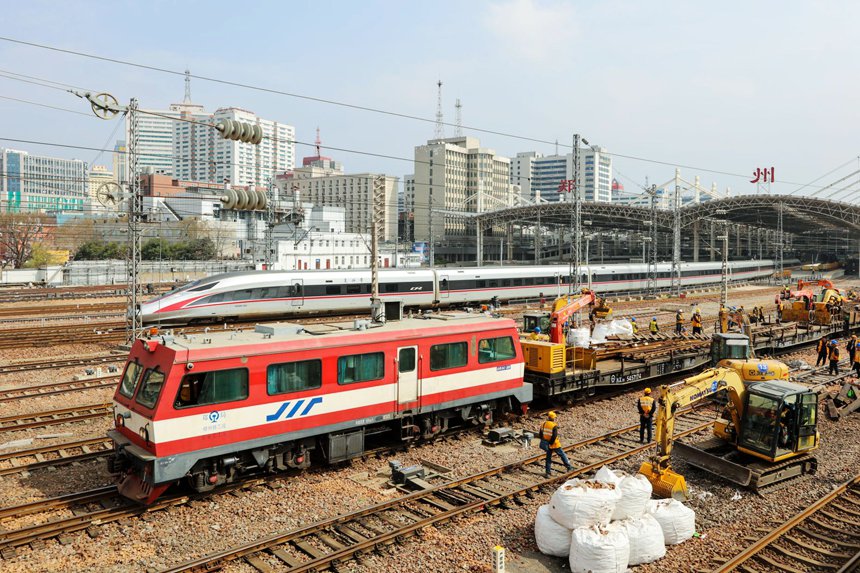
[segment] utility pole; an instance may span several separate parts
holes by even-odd
[[[783,202],[779,202],[778,207],[777,243],[777,259],[776,263],[777,277],[779,281],[783,280],[784,269],[783,265],[784,247],[783,210],[784,206]]]
[[[371,231],[371,320],[376,323],[384,322],[385,318],[384,310],[379,295],[379,271],[378,267],[379,251],[379,237],[384,216],[385,203],[385,175],[378,175],[372,180],[373,190],[373,201]]]
[[[720,303],[723,307],[727,306],[728,291],[728,222],[725,218],[722,220],[723,226],[723,234],[715,238],[722,241],[722,246],[721,253],[722,257],[721,270],[721,280]],[[717,215],[725,216],[727,212],[723,209],[719,209],[714,212]]]
[[[581,288],[580,280],[581,230],[581,200],[579,184],[580,166],[580,142],[583,141],[588,144],[579,134],[573,134],[572,171],[572,181],[569,187],[573,201],[570,217],[571,246],[569,271],[571,276],[569,294],[572,295]]]
[[[657,215],[656,202],[657,189],[656,185],[651,185],[646,191],[650,197],[650,235],[649,239],[650,245],[650,254],[648,264],[648,274],[647,289],[649,295],[656,296],[657,288],[657,223],[656,219]]]
[[[274,177],[270,178],[267,192],[266,209],[265,246],[266,251],[265,258],[266,270],[272,270],[273,262],[278,258],[274,256],[275,244],[274,240],[275,212],[275,207],[274,203],[275,193]]]
[[[672,282],[672,294],[679,297],[681,288],[681,211],[680,213],[681,202],[680,169],[676,168],[675,173],[675,182],[673,212],[673,248],[672,271],[671,284]]]
[[[429,263],[431,268],[435,268],[435,240],[433,214],[434,210],[433,199],[433,187],[431,184],[429,191],[429,250]],[[443,231],[444,229],[444,217],[443,219]]]
[[[143,199],[140,188],[137,150],[139,141],[138,102],[136,98],[132,98],[127,109],[129,125],[128,157],[129,183],[129,192],[127,222],[128,226],[128,246],[126,256],[126,265],[128,277],[127,291],[126,342],[130,346],[142,331],[142,319],[139,307],[139,275],[141,263],[141,223],[143,212]]]

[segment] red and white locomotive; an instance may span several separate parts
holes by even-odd
[[[513,320],[460,313],[408,319],[373,327],[364,322],[306,326],[286,324],[259,326],[252,332],[215,332],[176,338],[157,336],[135,341],[114,397],[115,428],[109,432],[116,450],[109,463],[112,472],[119,473],[121,494],[149,505],[172,484],[184,480],[196,491],[206,491],[248,473],[308,467],[312,455],[331,464],[363,454],[366,438],[387,432],[402,440],[430,439],[453,426],[490,423],[495,415],[523,408],[532,400],[532,385],[523,381],[523,357]]]

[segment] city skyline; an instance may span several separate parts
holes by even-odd
[[[359,8],[346,4],[330,3],[325,23],[307,28],[297,24],[314,21],[315,8],[266,4],[245,7],[249,17],[291,19],[290,48],[269,56],[258,48],[259,42],[232,43],[228,49],[200,43],[196,35],[169,34],[192,8],[160,2],[135,15],[140,25],[127,30],[106,29],[103,38],[78,38],[71,30],[90,13],[72,4],[50,8],[12,6],[8,16],[17,23],[13,37],[50,45],[209,77],[421,117],[424,122],[193,79],[193,100],[209,109],[236,106],[296,126],[296,158],[310,154],[317,125],[325,133],[326,153],[350,164],[353,171],[382,172],[400,176],[415,171],[410,162],[413,147],[433,137],[437,79],[442,79],[445,121],[454,123],[454,99],[462,100],[464,134],[478,137],[505,158],[530,149],[551,156],[557,139],[564,154],[574,131],[611,151],[615,175],[632,192],[645,183],[670,179],[675,165],[736,194],[756,191],[749,181],[755,168],[777,166],[775,192],[811,192],[793,183],[821,184],[857,166],[849,142],[855,116],[849,101],[854,79],[837,70],[848,65],[859,48],[851,44],[849,24],[860,8],[849,4],[781,4],[777,10],[764,5],[695,6],[682,3],[662,3],[658,30],[641,24],[656,13],[653,8],[623,1],[591,6],[579,3],[515,0],[473,3],[454,19],[442,19],[454,4],[397,7],[381,1]],[[0,41],[0,56],[7,71],[112,93],[123,103],[137,95],[143,108],[161,109],[182,99],[182,77]],[[2,95],[78,111],[77,115],[0,98],[6,137],[111,149],[115,140],[107,138],[116,124],[88,117],[89,107],[69,93],[0,77]],[[92,165],[110,165],[109,158],[99,152],[3,141],[2,145],[43,155],[81,159]],[[469,130],[472,126],[539,139],[539,143]],[[156,48],[145,33],[171,14],[168,26],[154,34]],[[369,38],[357,46],[348,32],[360,29]],[[803,26],[804,36],[787,41],[785,31]],[[207,33],[222,37],[228,28],[216,22]],[[346,149],[396,157],[402,160],[348,153]],[[465,38],[473,48],[463,55],[457,39]],[[369,39],[384,30],[385,41]],[[446,126],[446,137],[454,135],[454,127]]]

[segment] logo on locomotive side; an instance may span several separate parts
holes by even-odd
[[[282,403],[276,412],[266,416],[266,421],[271,422],[283,419],[286,420],[296,417],[302,417],[308,415],[314,406],[323,402],[323,397],[314,397],[308,401],[301,413],[298,413],[307,400],[301,399],[295,402],[289,401]],[[294,405],[284,417],[284,414],[292,403]]]
[[[220,419],[221,415],[218,411],[213,411],[209,413],[208,418],[209,421],[214,424],[215,423]]]

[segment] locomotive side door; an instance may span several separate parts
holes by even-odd
[[[419,385],[417,362],[417,346],[411,346],[398,348],[397,373],[397,381],[398,403],[403,404],[418,401],[418,383]]]

